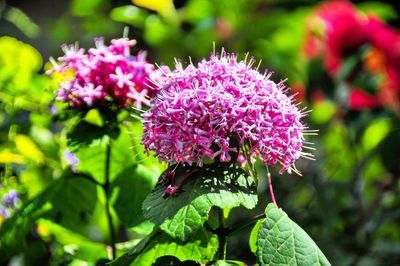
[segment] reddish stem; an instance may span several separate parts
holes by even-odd
[[[186,181],[188,177],[192,175],[194,173],[198,171],[198,169],[196,168],[194,169],[193,169],[187,173],[185,175],[182,179],[179,185],[178,186],[178,190],[180,190]]]
[[[267,176],[269,188],[270,193],[272,201],[276,208],[278,208],[278,206],[276,202],[273,190],[272,182],[271,177],[271,175],[268,171]]]

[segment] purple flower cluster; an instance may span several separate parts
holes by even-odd
[[[195,163],[202,167],[206,158],[218,160],[223,162],[230,161],[232,154],[238,153],[240,159],[252,160],[256,157],[261,158],[264,164],[273,166],[278,163],[283,166],[280,172],[295,170],[294,163],[300,156],[307,155],[302,152],[304,139],[303,132],[307,127],[300,121],[304,114],[292,102],[292,98],[286,94],[285,85],[281,82],[277,84],[272,81],[269,73],[260,74],[257,69],[252,67],[254,60],[238,61],[236,55],[222,52],[221,56],[213,54],[209,60],[203,60],[196,66],[191,63],[185,69],[180,62],[176,62],[175,70],[167,74],[163,81],[159,86],[160,91],[151,103],[151,108],[143,114],[145,132],[143,136],[143,141],[146,151],[154,151],[161,161],[191,165]]]
[[[20,201],[18,192],[16,190],[12,189],[3,195],[2,200],[2,204],[0,204],[0,215],[4,218],[8,218],[10,215],[10,210],[12,210],[16,209]]]
[[[2,200],[3,204],[7,207],[12,209],[16,208],[17,205],[19,201],[19,196],[17,191],[13,189],[10,189],[4,196],[3,194]]]
[[[65,76],[66,80],[60,84],[60,88],[58,91],[57,100],[69,103],[71,108],[77,108],[99,106],[103,106],[108,102],[114,102],[119,106],[124,107],[128,107],[135,103],[140,109],[142,104],[149,104],[149,99],[154,93],[148,85],[150,79],[157,81],[161,75],[159,70],[152,64],[146,62],[146,53],[142,51],[135,56],[130,56],[130,48],[136,44],[136,40],[129,40],[125,38],[111,40],[111,45],[105,46],[103,38],[95,39],[96,48],[89,49],[87,53],[76,45],[63,45],[64,56],[58,58],[62,65],[59,65],[53,60],[54,69],[49,73],[60,72]]]

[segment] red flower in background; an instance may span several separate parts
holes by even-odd
[[[352,108],[353,109],[357,109],[374,108],[380,105],[378,98],[374,96],[369,94],[360,88],[355,87],[350,91],[349,98],[349,104]]]
[[[376,54],[380,54],[381,60],[374,70],[378,73],[383,74],[379,96],[382,103],[390,106],[399,112],[400,81],[400,33],[387,25],[376,17],[371,17],[366,27],[368,32],[369,43],[374,47]]]
[[[324,54],[326,55],[325,60],[325,67],[330,74],[335,74],[339,69],[346,52],[350,51],[361,45],[367,41],[367,33],[363,27],[367,22],[357,12],[357,11],[351,3],[346,1],[329,1],[321,4],[315,11],[309,19],[307,27],[307,36],[305,46],[306,55],[311,58]]]
[[[376,76],[378,81],[378,90],[377,95],[371,94],[361,88],[356,86],[352,86],[352,77],[348,77],[349,86],[353,87],[349,94],[349,107],[353,109],[373,108],[382,105],[386,105],[392,107],[395,111],[399,111],[400,81],[400,36],[398,32],[374,16],[368,16],[358,11],[351,2],[342,0],[343,1],[331,1],[325,2],[318,6],[308,20],[307,26],[306,39],[304,49],[306,57],[311,59],[317,57],[323,57],[325,68],[328,73],[332,76],[336,76],[341,68],[348,55],[357,51],[362,45],[369,45],[371,48],[362,59],[360,63],[362,70]]]

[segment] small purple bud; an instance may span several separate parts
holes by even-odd
[[[174,196],[179,192],[179,187],[174,185],[169,185],[164,192],[163,197],[165,198],[169,197]]]
[[[7,207],[11,209],[15,209],[19,201],[19,195],[17,191],[13,189],[10,189],[2,198],[3,204]]]
[[[79,160],[76,155],[76,154],[72,152],[68,149],[67,148],[64,152],[64,158],[66,162],[70,165],[73,172],[77,172],[77,168],[79,164]]]
[[[8,212],[7,208],[2,205],[0,205],[0,215],[4,217],[3,218],[7,219],[10,215],[9,210]]]

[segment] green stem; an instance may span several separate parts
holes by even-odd
[[[223,209],[218,208],[219,227],[218,227],[216,231],[218,238],[219,243],[217,257],[218,255],[218,259],[223,260],[227,259],[226,258],[227,240],[227,231],[225,227]]]
[[[112,255],[111,256],[111,260],[115,259],[116,255],[115,242],[116,244],[115,233],[112,218],[110,208],[110,198],[109,200],[110,194],[110,170],[111,148],[111,140],[109,140],[106,149],[105,171],[105,182],[103,186],[102,185],[105,195],[105,208],[108,222],[110,238],[111,244],[110,242]]]
[[[89,181],[98,186],[102,187],[105,185],[101,183],[96,180],[91,176],[87,174],[83,173],[76,173],[75,175],[75,172],[72,176],[72,177],[85,179]]]

